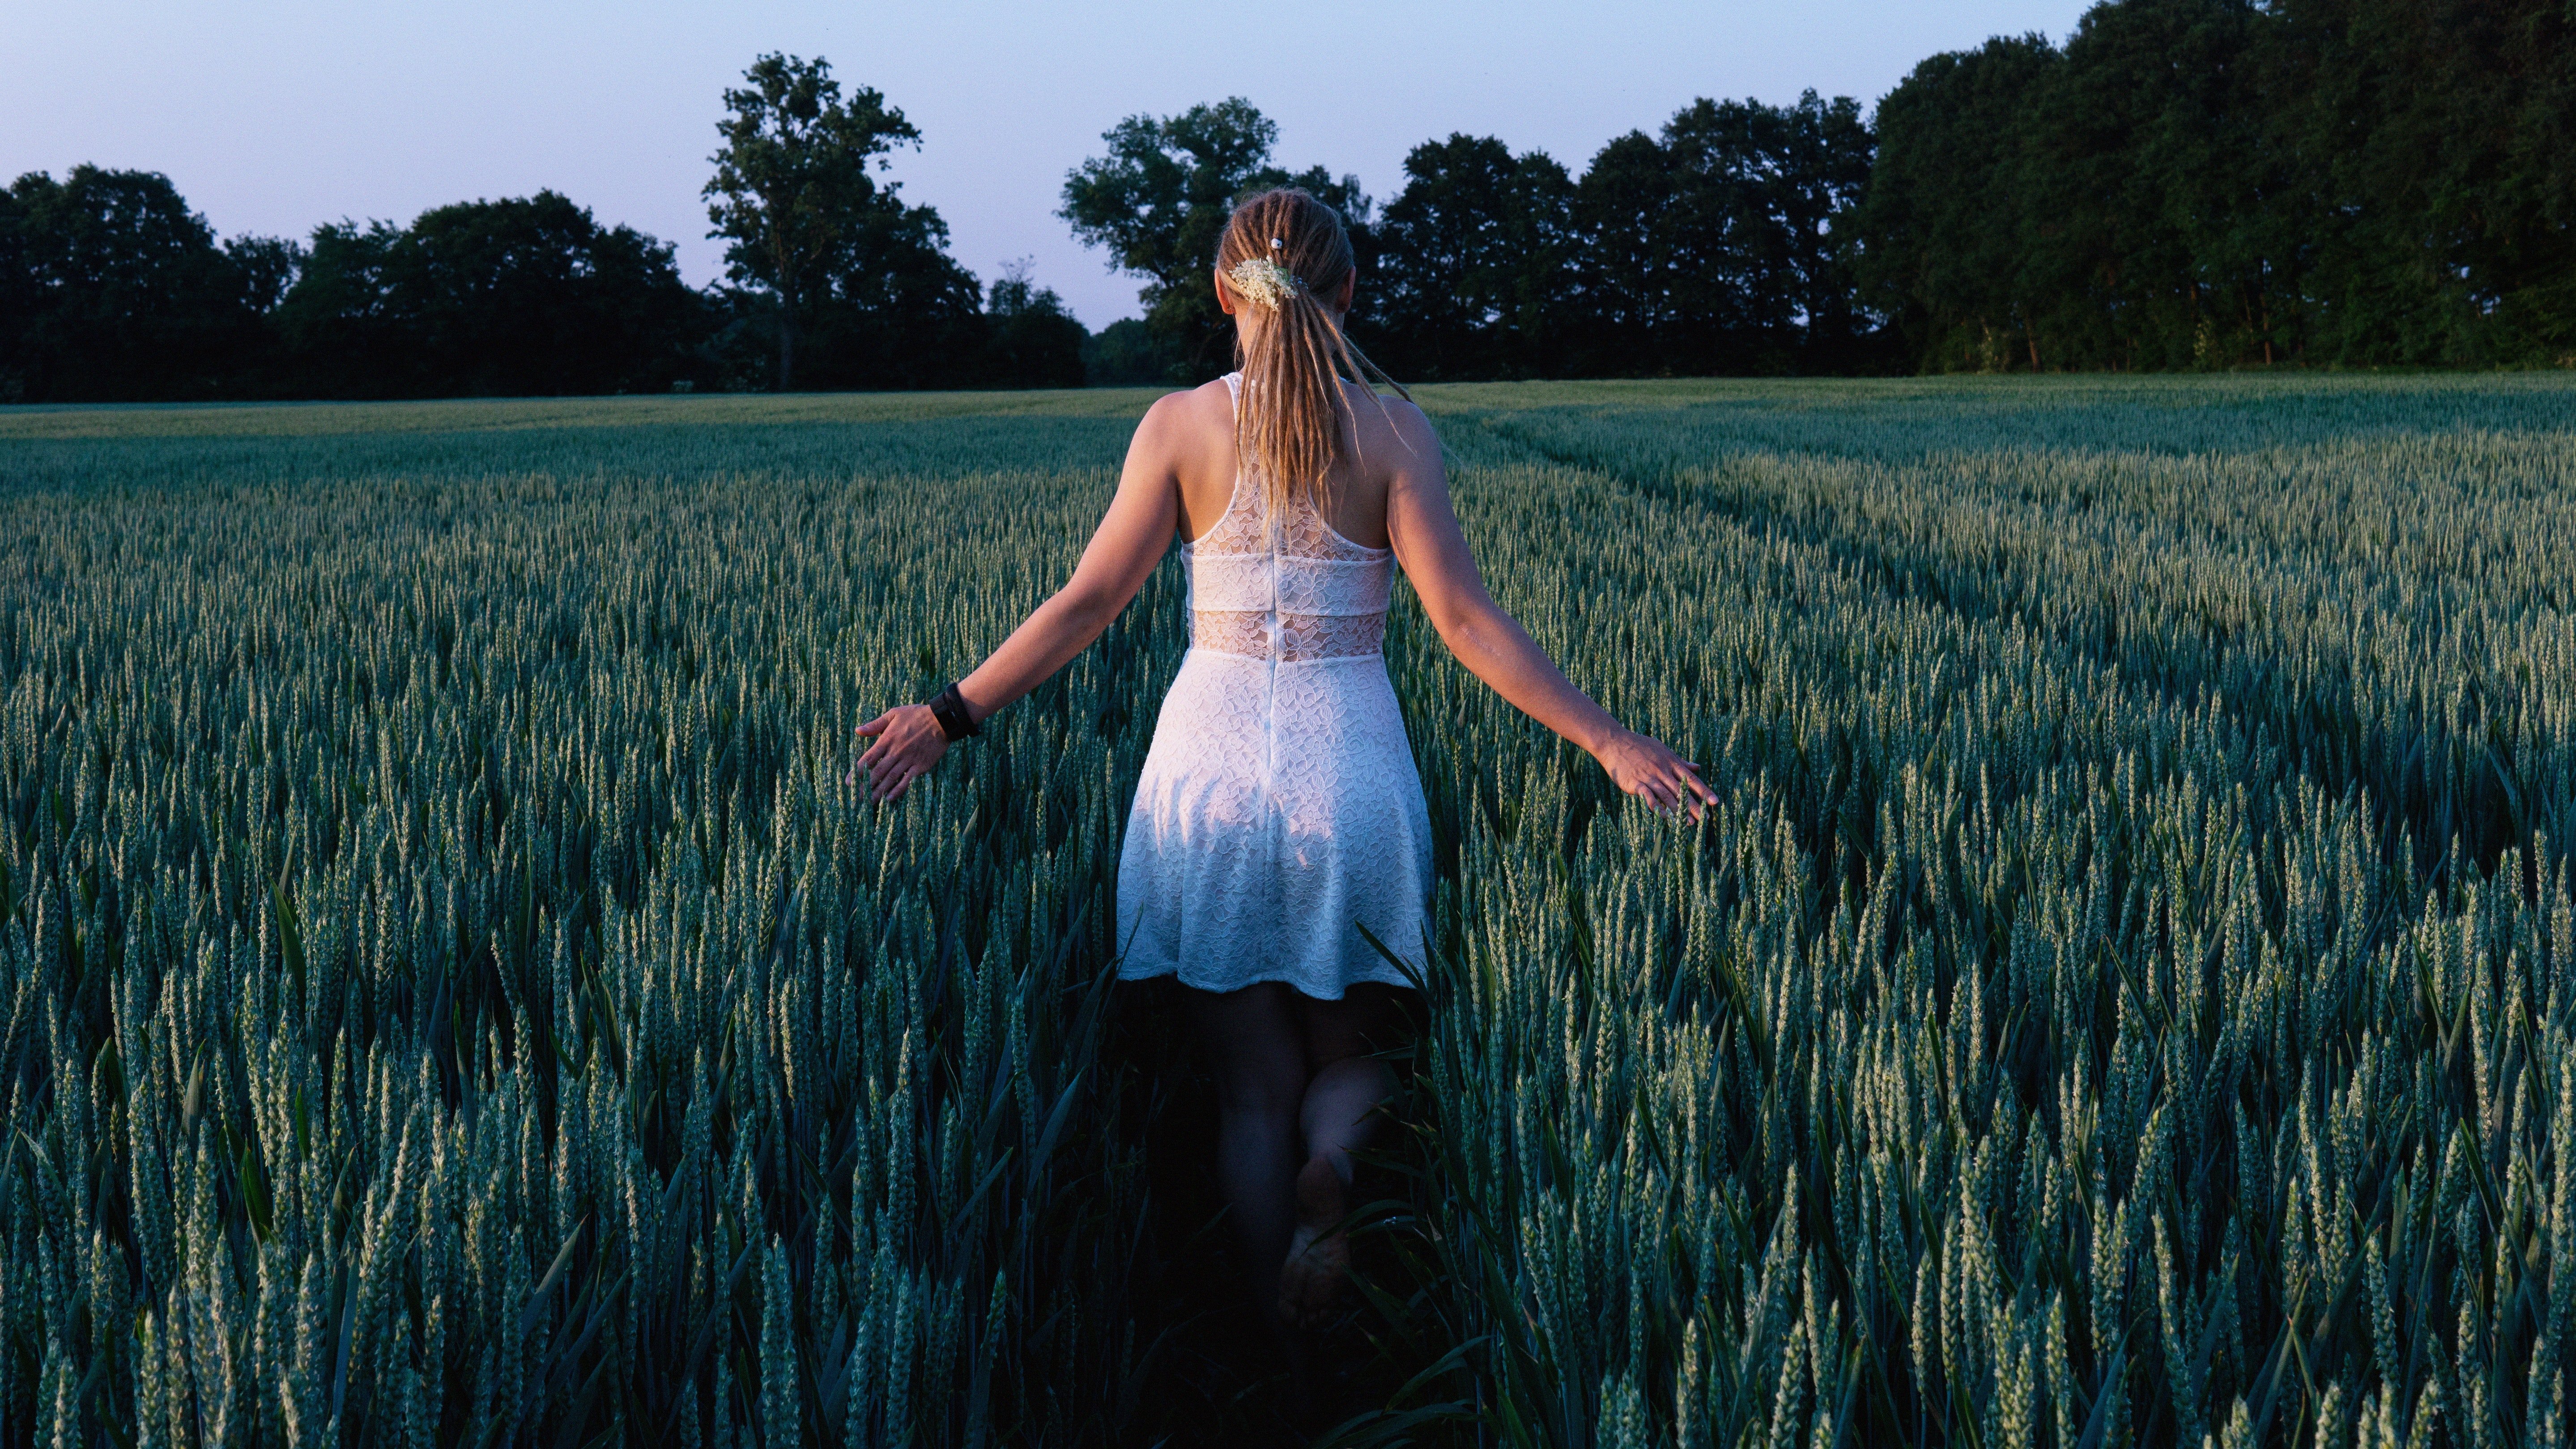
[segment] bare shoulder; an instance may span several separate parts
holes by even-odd
[[[1373,400],[1364,398],[1354,410],[1362,435],[1363,453],[1381,457],[1392,474],[1419,475],[1427,471],[1436,474],[1440,469],[1441,447],[1435,427],[1417,405],[1401,397],[1378,395]]]
[[[1204,469],[1209,458],[1231,452],[1231,412],[1221,383],[1167,393],[1153,402],[1139,421],[1128,448],[1128,466],[1185,478]],[[1218,394],[1213,400],[1208,395],[1212,389]]]
[[[1203,449],[1208,442],[1231,439],[1232,406],[1222,379],[1196,387],[1167,393],[1151,404],[1138,426],[1136,438],[1138,447],[1150,446],[1177,453]]]
[[[1401,438],[1418,448],[1425,449],[1436,458],[1439,452],[1438,434],[1431,421],[1418,405],[1409,399],[1399,397],[1386,399],[1386,413]]]

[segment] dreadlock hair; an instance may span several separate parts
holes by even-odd
[[[1410,401],[1410,396],[1346,338],[1325,303],[1356,270],[1352,245],[1340,214],[1307,191],[1289,186],[1254,194],[1235,205],[1219,247],[1217,265],[1238,303],[1236,357],[1244,378],[1235,431],[1239,465],[1255,474],[1271,519],[1283,518],[1285,505],[1301,491],[1320,510],[1325,507],[1325,476],[1347,446],[1356,449],[1356,430],[1341,379],[1372,390],[1379,383]]]

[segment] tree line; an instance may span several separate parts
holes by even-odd
[[[22,177],[0,196],[0,400],[583,393],[671,389],[970,387],[1200,380],[1225,367],[1230,337],[1205,281],[1226,208],[1251,188],[1301,184],[1344,211],[1366,280],[1353,334],[1398,376],[1428,380],[1510,377],[2330,366],[2576,365],[2576,18],[2559,0],[2104,0],[2064,42],[2013,36],[1925,60],[1867,114],[1852,97],[1692,102],[1660,127],[1613,138],[1580,170],[1493,137],[1456,134],[1412,148],[1398,193],[1380,207],[1350,175],[1278,164],[1276,125],[1241,98],[1121,121],[1064,184],[1059,216],[1141,283],[1142,316],[1090,334],[1020,265],[986,284],[949,256],[946,224],[881,176],[889,155],[921,134],[873,88],[842,89],[824,62],[765,55],[729,90],[706,196],[728,275],[702,290],[681,281],[669,246],[552,194],[435,208],[406,225],[333,223],[304,239],[218,238],[161,175],[90,168]]]
[[[1923,61],[1876,109],[1877,152],[1854,228],[1863,305],[1883,318],[1915,369],[2171,369],[2292,363],[2353,366],[2576,365],[2576,8],[2555,0],[2122,0],[2090,9],[2063,47],[2025,36]]]
[[[304,240],[217,237],[164,175],[78,166],[62,180],[31,173],[0,193],[0,401],[106,401],[283,397],[362,398],[609,393],[682,389],[1009,387],[1079,385],[1085,332],[1055,295],[1014,264],[987,285],[949,256],[945,222],[880,177],[888,152],[919,140],[918,131],[874,89],[842,90],[825,61],[763,56],[724,97],[727,110],[706,194],[713,234],[727,240],[727,278],[701,290],[682,281],[670,244],[595,216],[560,193],[434,207],[403,227],[382,221],[326,223]]]
[[[1925,59],[1865,117],[1851,98],[1691,103],[1654,134],[1633,131],[1602,146],[1578,178],[1547,154],[1461,134],[1413,148],[1400,193],[1375,215],[1347,181],[1340,190],[1369,283],[1352,331],[1396,376],[1429,379],[1700,374],[2183,369],[2287,365],[2371,367],[2576,366],[2576,8],[2554,0],[2113,0],[2089,9],[2062,47],[2034,34]],[[1202,372],[1226,341],[1198,279],[1214,224],[1157,220],[1266,181],[1266,125],[1238,101],[1111,131],[1109,153],[1069,178],[1064,213],[1079,232],[1146,277],[1147,320]]]
[[[1108,250],[1117,266],[1145,277],[1143,325],[1166,345],[1181,377],[1221,370],[1231,337],[1207,281],[1230,198],[1268,185],[1299,183],[1340,209],[1350,226],[1363,280],[1352,335],[1395,375],[1422,379],[1878,371],[1897,365],[1879,320],[1858,304],[1847,237],[1840,228],[1871,173],[1872,137],[1855,101],[1807,94],[1791,106],[1700,100],[1678,112],[1655,137],[1636,131],[1607,144],[1579,179],[1542,151],[1515,154],[1499,139],[1456,134],[1412,148],[1401,192],[1378,210],[1352,177],[1332,178],[1319,166],[1294,177],[1269,161],[1276,127],[1240,98],[1162,119],[1135,117],[1107,134],[1108,150],[1068,178],[1061,213],[1083,240]]]

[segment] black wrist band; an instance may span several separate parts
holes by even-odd
[[[970,714],[956,686],[952,682],[928,703],[947,741],[951,742],[979,734],[979,727]]]

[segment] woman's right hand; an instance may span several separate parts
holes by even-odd
[[[879,802],[900,799],[914,779],[926,774],[945,752],[949,742],[929,705],[905,705],[889,710],[855,728],[856,735],[876,741],[853,765],[852,779],[860,769],[869,774],[871,798]]]
[[[1698,777],[1695,766],[1652,737],[1622,728],[1594,756],[1623,792],[1643,799],[1654,809],[1665,812],[1685,809],[1695,822],[1703,818],[1706,807],[1718,804],[1716,794]]]

